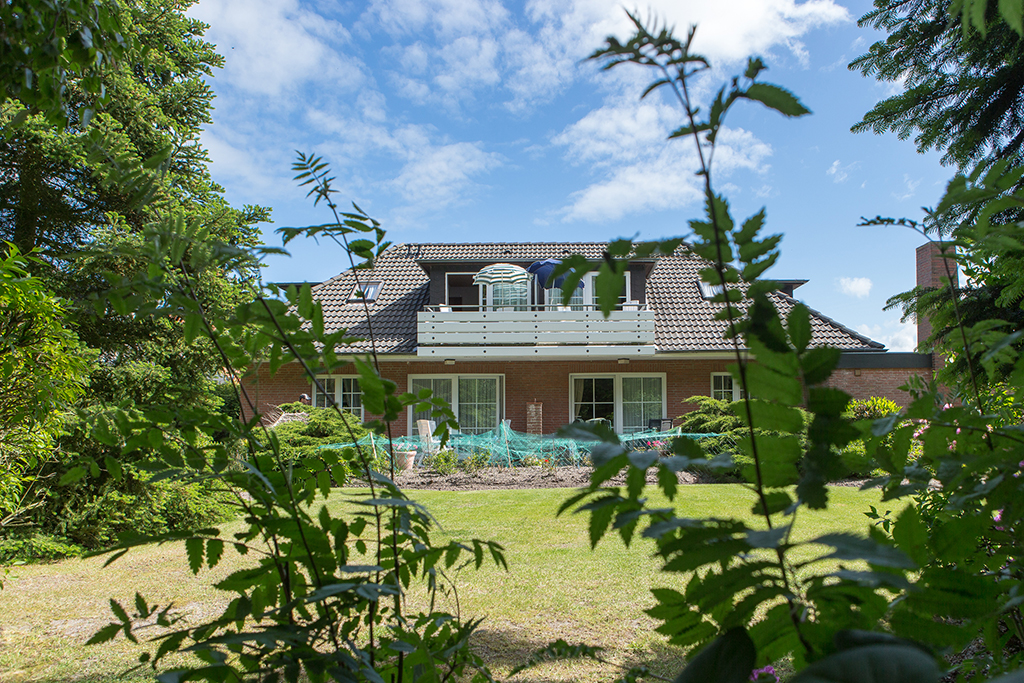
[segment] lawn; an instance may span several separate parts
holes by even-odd
[[[585,516],[568,514],[556,519],[553,513],[571,491],[558,489],[455,492],[419,491],[413,497],[427,505],[441,524],[438,539],[492,538],[506,547],[510,572],[488,567],[478,572],[466,570],[457,579],[462,616],[486,616],[474,644],[500,678],[537,648],[558,637],[603,646],[614,661],[644,662],[667,673],[679,667],[682,654],[653,632],[654,622],[643,613],[653,603],[649,588],[672,585],[674,578],[659,575],[649,542],[639,538],[628,550],[617,537],[607,537],[593,553],[589,548]],[[166,545],[131,552],[106,569],[99,558],[11,568],[0,597],[0,681],[110,681],[134,663],[140,650],[121,639],[102,646],[84,647],[85,640],[109,619],[108,597],[130,602],[137,589],[151,601],[172,601],[191,618],[200,619],[222,608],[228,599],[209,585],[247,561],[229,552],[220,566],[192,577],[180,546]],[[833,488],[827,512],[801,512],[794,536],[802,539],[833,530],[864,531],[868,522],[862,512],[880,499],[877,491],[861,492],[851,488]],[[695,485],[682,488],[678,504],[681,515],[748,515],[753,495],[736,485]],[[516,678],[523,681],[611,680],[608,669],[572,662],[547,666]],[[345,495],[337,494],[328,503],[333,507],[345,506]]]

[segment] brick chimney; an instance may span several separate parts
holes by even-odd
[[[916,253],[916,285],[921,288],[939,288],[948,286],[946,266],[946,260],[942,255],[938,243],[929,242],[917,248]],[[919,317],[917,321],[919,348],[926,343],[932,332],[931,321],[927,318],[922,319]],[[957,264],[950,259],[948,263],[954,286],[958,286]],[[928,347],[925,352],[932,351]]]

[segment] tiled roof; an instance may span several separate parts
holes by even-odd
[[[723,335],[727,326],[727,322],[714,319],[715,314],[724,308],[724,303],[712,303],[703,298],[698,288],[699,271],[709,265],[706,261],[691,255],[681,256],[676,255],[659,259],[648,280],[647,291],[648,305],[655,310],[655,345],[659,351],[731,351],[731,344]],[[837,323],[824,315],[811,310],[812,346],[831,345],[847,351],[883,350],[884,346]],[[776,292],[771,295],[783,317],[789,313],[796,301],[782,293]]]
[[[438,243],[401,245],[409,257],[420,262],[481,261],[524,262],[532,262],[549,258],[561,258],[577,253],[591,260],[600,260],[607,247],[607,243],[559,243],[472,243],[450,244]]]
[[[415,353],[417,332],[417,313],[427,304],[429,280],[422,268],[405,254],[403,246],[399,245],[389,249],[377,260],[374,268],[370,270],[346,271],[312,289],[313,296],[322,303],[325,327],[328,332],[347,327],[349,335],[369,339],[372,328],[377,350],[384,353]],[[349,299],[356,285],[356,273],[361,284],[379,280],[383,285],[375,301],[367,304],[370,314],[368,326],[363,302],[349,303]],[[355,344],[355,349],[367,352],[370,348],[369,341]]]
[[[480,243],[476,244],[412,244],[391,246],[377,261],[374,269],[358,271],[360,282],[381,281],[383,286],[377,300],[369,304],[370,320],[378,351],[385,353],[414,353],[416,348],[417,322],[416,315],[428,302],[429,279],[419,263],[462,261],[522,263],[579,253],[592,260],[601,260],[606,243]],[[731,348],[723,333],[726,324],[713,318],[724,305],[704,300],[697,286],[699,270],[707,266],[706,262],[680,248],[674,256],[658,258],[648,279],[647,303],[655,312],[655,345],[658,352],[727,351]],[[323,305],[325,326],[329,331],[347,327],[351,336],[368,337],[369,332],[362,303],[348,303],[356,282],[353,271],[346,271],[312,289]],[[847,351],[882,351],[884,346],[812,310],[812,345],[832,345]],[[773,298],[784,317],[796,301],[782,293],[773,293]],[[355,347],[367,351],[369,344],[365,341]]]

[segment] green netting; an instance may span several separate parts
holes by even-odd
[[[446,447],[455,451],[460,459],[482,455],[486,457],[488,465],[511,467],[538,463],[546,460],[555,465],[585,466],[590,464],[590,454],[597,441],[538,435],[516,432],[503,423],[497,429],[479,434],[452,433]],[[646,431],[618,436],[620,440],[630,450],[669,450],[673,439],[684,437],[696,440],[719,438],[724,435],[699,433],[682,433],[678,427],[667,431]],[[393,439],[394,449],[398,451],[416,451],[421,454],[436,452],[438,440],[407,436]],[[388,441],[379,436],[371,434],[358,441],[359,445],[364,448],[387,450]],[[326,445],[320,448],[344,448],[354,443]]]

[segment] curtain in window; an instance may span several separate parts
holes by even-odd
[[[631,433],[647,429],[650,421],[654,419],[661,419],[663,415],[662,394],[662,377],[622,377],[623,433]]]
[[[464,433],[477,434],[493,430],[497,427],[500,411],[498,378],[492,377],[460,377],[458,388],[458,413],[460,429]]]

